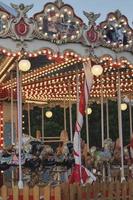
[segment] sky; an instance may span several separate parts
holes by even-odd
[[[103,21],[106,17],[109,12],[114,11],[117,9],[119,9],[122,13],[122,14],[126,15],[129,21],[130,26],[132,27],[133,15],[133,0],[64,0],[64,3],[70,4],[74,9],[76,14],[77,15],[81,18],[82,18],[85,23],[87,23],[87,19],[86,18],[83,14],[83,10],[86,11],[98,13],[101,13],[101,15],[98,21],[99,22]],[[29,10],[29,16],[32,16],[34,13],[39,12],[42,10],[44,5],[49,2],[54,2],[54,0],[27,0],[29,1],[25,0],[0,0],[4,3],[8,5],[10,5],[11,2],[17,4],[24,3],[25,5],[34,4],[34,6],[30,12]]]

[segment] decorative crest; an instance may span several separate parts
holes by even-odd
[[[120,10],[116,10],[115,13],[115,15],[117,19],[121,18],[122,14],[121,14]]]
[[[59,8],[61,8],[64,4],[62,0],[56,0],[55,3],[58,7]]]
[[[18,16],[21,15],[26,16],[26,13],[33,7],[33,3],[32,5],[28,5],[26,6],[23,4],[18,5],[16,4],[11,3],[11,5],[17,12]]]
[[[17,39],[23,41],[23,40],[32,39],[32,34],[34,26],[34,23],[32,19],[28,18],[26,14],[33,6],[34,5],[28,5],[26,6],[23,4],[18,5],[11,3],[11,5],[17,12],[17,18],[15,19],[13,18],[11,25],[12,31],[15,35],[14,39]]]
[[[97,23],[95,23],[98,18],[100,17],[100,13],[96,14],[93,12],[89,12],[83,11],[83,13],[87,18],[89,20],[88,25],[91,25],[93,26]]]

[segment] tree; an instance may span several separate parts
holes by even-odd
[[[48,109],[49,108],[44,108],[44,128],[45,136],[59,136],[61,132],[64,128],[64,109],[59,106],[57,106],[49,109],[53,112],[53,115],[51,119],[46,118],[45,113]],[[95,102],[91,104],[92,111],[93,110],[92,114],[88,116],[89,132],[90,147],[91,146],[101,146],[101,107],[99,103]],[[109,132],[110,138],[114,141],[119,137],[118,128],[118,115],[117,102],[115,101],[110,101],[108,102],[109,108]],[[33,107],[35,108],[31,111],[31,132],[34,137],[35,137],[36,130],[38,130],[42,131],[42,113],[41,108],[37,107]],[[129,110],[127,109],[126,111],[122,111],[123,132],[123,137],[124,145],[128,143],[129,143]],[[76,105],[72,104],[72,121],[73,135],[74,133],[75,126],[76,120]],[[70,137],[70,133],[69,108],[67,108],[66,111],[66,117],[67,131]],[[106,137],[107,126],[106,119],[106,106],[104,103],[104,127],[105,139]],[[85,141],[86,139],[86,134],[85,117],[83,127],[81,132],[81,136]],[[24,111],[25,119],[26,122],[28,120],[27,113],[28,112]],[[29,131],[28,130],[28,124],[29,123],[25,122],[25,130]]]

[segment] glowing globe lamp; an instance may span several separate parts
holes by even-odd
[[[92,66],[91,70],[92,74],[98,77],[99,76],[103,73],[103,67],[102,66],[97,64],[97,65]]]
[[[31,67],[31,65],[30,61],[26,59],[23,59],[19,61],[19,70],[23,71],[24,72],[28,71]]]

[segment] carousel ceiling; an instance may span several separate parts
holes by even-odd
[[[79,92],[81,89],[84,79],[83,63],[87,61],[82,60],[82,61],[77,58],[70,57],[67,61],[63,59],[61,60],[53,60],[49,61],[46,57],[42,56],[37,57],[39,58],[31,58],[30,60],[33,65],[30,71],[22,74],[22,85],[23,97],[25,101],[29,101],[34,102],[34,101],[43,102],[51,102],[55,101],[58,102],[71,99],[71,101],[76,101],[77,89],[77,78],[78,82]],[[104,70],[102,76],[98,77],[94,77],[93,85],[91,91],[91,99],[96,100],[101,96],[101,92],[103,92],[103,97],[113,99],[117,96],[118,77],[118,73],[120,73],[121,85],[121,91],[123,96],[131,96],[133,93],[133,68],[131,68],[130,63],[125,59],[114,61],[110,56],[103,56],[99,61],[102,66]],[[13,81],[5,79],[2,83],[3,92],[5,93],[5,97],[8,93],[8,98],[10,98],[10,94],[11,86],[14,90],[14,98],[16,95],[16,71],[12,71],[14,78],[11,80]],[[35,65],[38,59],[38,64]]]
[[[109,98],[113,99],[117,97],[118,73],[120,74],[121,90],[123,96],[132,96],[133,92],[133,29],[129,26],[127,18],[118,11],[109,13],[105,21],[97,25],[96,21],[100,14],[88,13],[84,11],[85,16],[88,18],[88,25],[85,25],[83,21],[78,17],[76,16],[72,7],[63,3],[62,1],[57,1],[54,3],[47,3],[42,11],[36,14],[31,18],[27,17],[27,11],[33,7],[31,6],[25,6],[22,4],[18,5],[12,4],[12,7],[17,11],[17,18],[4,11],[0,11],[0,40],[1,44],[0,65],[0,83],[1,81],[0,96],[1,99],[10,98],[11,88],[12,87],[14,91],[14,99],[16,96],[16,66],[21,58],[25,57],[31,61],[31,69],[27,72],[22,74],[22,88],[24,101],[36,102],[60,102],[71,99],[71,101],[76,101],[77,87],[80,92],[84,79],[83,63],[91,58],[92,64],[99,63],[103,68],[103,74],[99,77],[94,77],[93,85],[90,93],[91,98],[96,100],[100,97],[102,92],[104,98]]]

